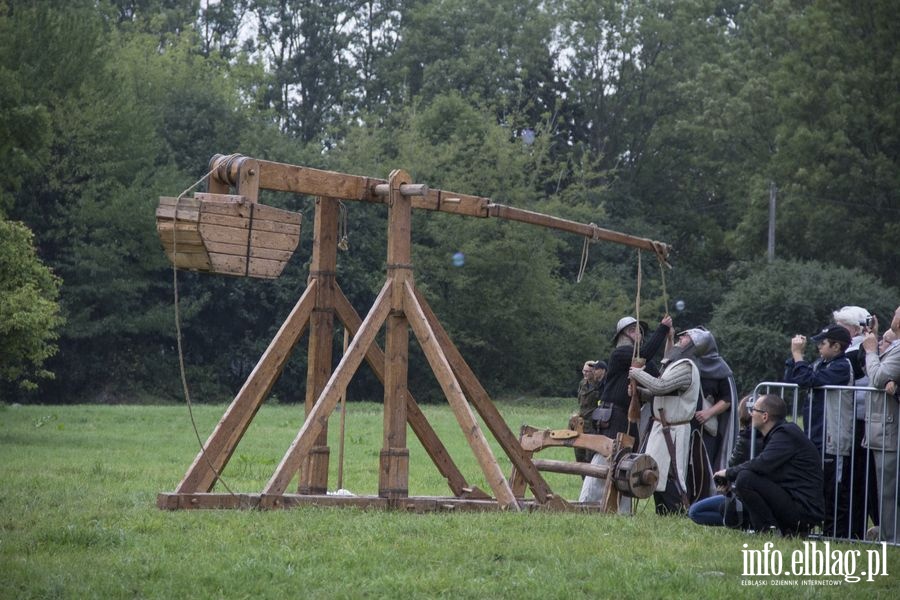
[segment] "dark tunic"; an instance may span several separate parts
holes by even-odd
[[[616,347],[610,355],[606,377],[606,384],[601,399],[603,406],[612,406],[613,410],[608,427],[598,430],[598,433],[614,439],[619,432],[628,433],[629,425],[627,416],[630,399],[628,392],[628,379],[634,347],[628,343]],[[651,360],[664,346],[669,330],[668,326],[660,324],[642,347],[639,355],[647,361],[645,371],[657,378],[660,374],[658,367]],[[639,433],[635,425],[630,433],[635,439],[635,449],[639,444]]]

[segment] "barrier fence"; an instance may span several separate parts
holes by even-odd
[[[898,474],[898,457],[900,453],[900,436],[898,432],[898,401],[883,390],[860,386],[827,386],[805,390],[794,384],[778,382],[760,382],[753,390],[753,400],[764,394],[778,394],[788,406],[788,420],[800,425],[816,446],[822,458],[826,515],[820,532],[823,537],[842,539],[874,541],[898,545],[898,500],[900,496],[900,478]],[[751,436],[751,457],[757,453],[755,436]]]

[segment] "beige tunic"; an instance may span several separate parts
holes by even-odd
[[[670,455],[663,432],[663,426],[659,419],[661,414],[670,425],[670,433],[675,446],[676,462],[676,470],[683,489],[685,489],[690,433],[690,420],[695,413],[700,390],[700,376],[697,367],[688,359],[681,359],[668,366],[658,379],[643,371],[636,373],[634,377],[641,389],[642,396],[647,395],[653,396],[653,425],[647,441],[646,450],[656,461],[661,475],[655,491],[664,492],[667,483],[670,461]]]

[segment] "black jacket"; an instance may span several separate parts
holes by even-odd
[[[629,372],[631,365],[634,348],[632,345],[621,345],[614,349],[609,359],[605,386],[602,397],[603,405],[612,405],[626,411],[631,401],[627,391]],[[659,370],[651,360],[664,345],[667,337],[669,328],[661,323],[642,347],[639,355],[647,360],[645,370],[652,375],[659,376]]]
[[[818,522],[824,518],[823,473],[820,456],[815,446],[796,424],[783,421],[770,430],[764,438],[764,446],[755,458],[736,466],[726,468],[726,478],[733,483],[741,471],[747,469],[780,485],[793,499],[809,522]]]

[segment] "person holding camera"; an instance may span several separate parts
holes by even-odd
[[[791,357],[786,362],[784,381],[808,390],[801,407],[804,429],[822,457],[824,463],[826,508],[824,533],[829,536],[850,537],[850,497],[851,449],[853,444],[854,406],[854,394],[852,390],[824,390],[824,386],[840,386],[849,387],[854,385],[853,368],[845,353],[852,340],[849,332],[841,325],[831,324],[811,338],[818,350],[819,359],[812,363],[803,359],[807,342],[805,335],[796,335],[791,341]]]
[[[848,502],[852,510],[849,516],[849,529],[837,533],[855,539],[860,539],[864,537],[870,518],[877,525],[879,521],[878,500],[874,462],[864,444],[866,407],[868,393],[862,390],[854,392],[854,416],[852,434],[852,445],[849,471],[850,475]],[[865,388],[870,384],[865,369],[865,352],[860,349],[865,336],[872,328],[875,318],[868,310],[859,306],[845,306],[833,313],[833,321],[847,330],[851,337],[851,342],[845,354],[853,369],[853,375],[856,387]]]
[[[815,445],[797,425],[785,420],[787,410],[784,400],[776,394],[768,394],[758,398],[749,408],[752,426],[763,435],[763,448],[756,457],[741,464],[718,471],[714,476],[717,485],[730,485],[748,513],[753,530],[760,533],[780,531],[782,535],[795,535],[805,533],[822,522],[825,515],[823,489],[824,476],[819,453]]]
[[[900,401],[897,394],[900,381],[900,316],[899,306],[892,317],[890,329],[886,331],[880,347],[877,338],[877,321],[874,327],[865,337],[862,346],[865,353],[867,374],[869,378],[869,385],[884,392],[873,392],[869,394],[867,408],[865,445],[873,452],[880,500],[879,539],[893,543],[898,540],[898,502],[897,489],[898,467],[898,448],[900,444]]]

